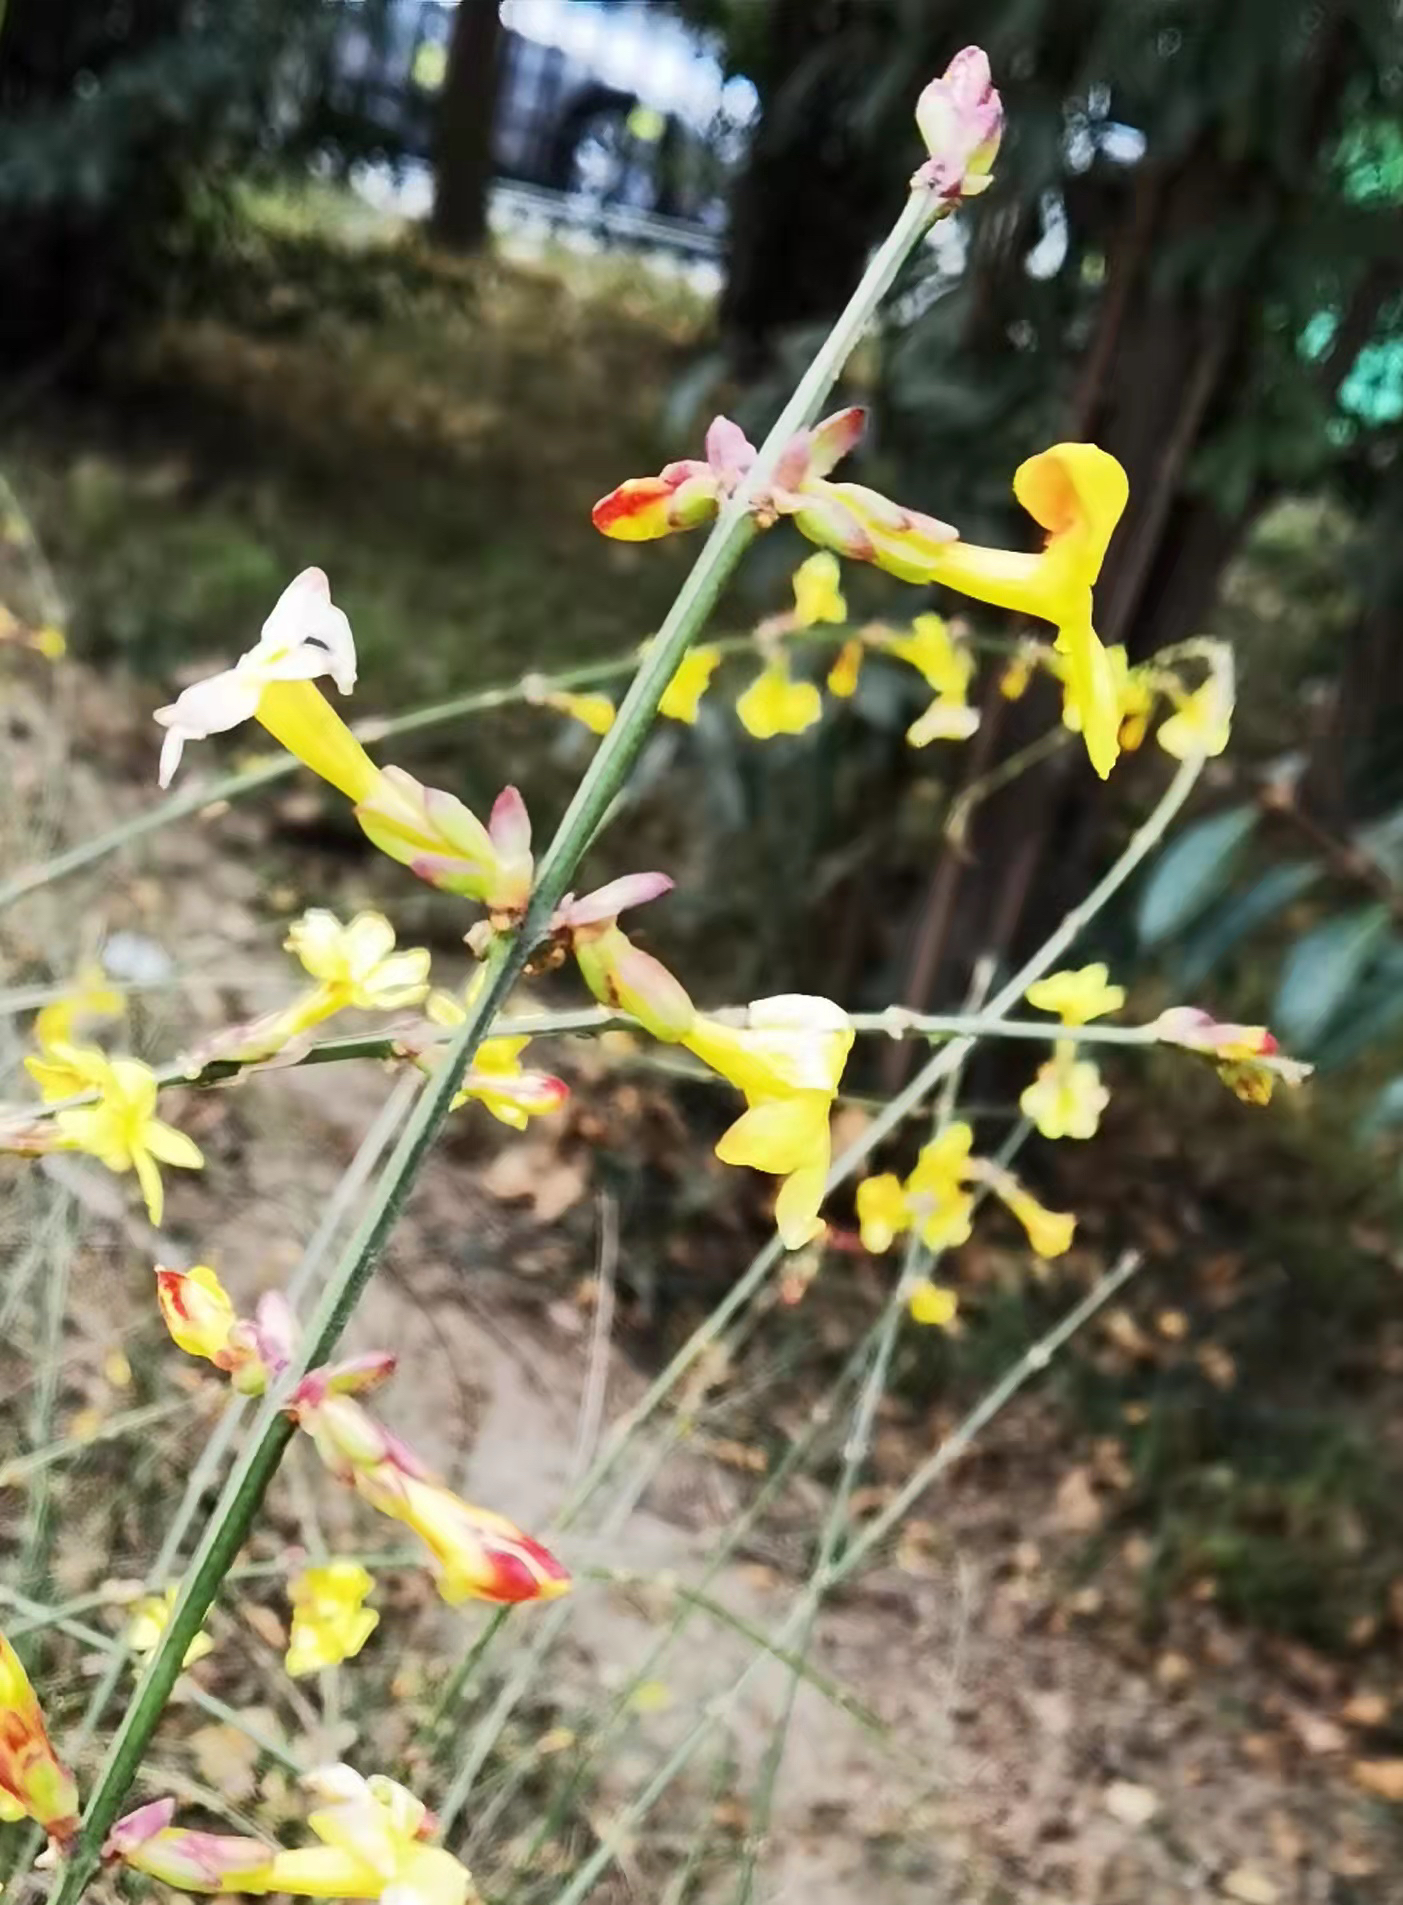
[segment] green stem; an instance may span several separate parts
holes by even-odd
[[[235,1560],[294,1430],[284,1408],[298,1379],[331,1357],[364,1290],[440,1127],[448,1115],[465,1071],[543,933],[600,821],[640,754],[662,695],[756,529],[747,507],[749,496],[766,484],[792,435],[812,420],[879,301],[932,217],[926,195],[915,192],[759,452],[755,464],[717,521],[635,676],[540,865],[526,922],[514,934],[500,936],[484,963],[481,991],[420,1097],[330,1280],[294,1368],[266,1399],[189,1565],[170,1620],[114,1736],[51,1905],[76,1905],[97,1868],[101,1846],[115,1820],[181,1669],[184,1654]]]

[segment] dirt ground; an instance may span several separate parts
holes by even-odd
[[[875,1741],[811,1687],[801,1688],[763,1867],[763,1895],[776,1901],[1058,1905],[1336,1904],[1401,1896],[1387,1806],[1361,1789],[1356,1762],[1369,1759],[1368,1686],[1325,1657],[1252,1638],[1190,1598],[1151,1643],[1134,1620],[1144,1543],[1096,1541],[1116,1479],[1069,1435],[1048,1392],[1035,1390],[1014,1405],[932,1499],[905,1541],[822,1612],[811,1659],[879,1715],[889,1743]],[[638,1398],[657,1349],[626,1303],[600,1364],[591,1360],[603,1205],[580,1151],[540,1128],[518,1140],[469,1110],[431,1160],[349,1339],[351,1349],[393,1344],[402,1370],[384,1404],[385,1417],[473,1497],[532,1527],[546,1524],[578,1471],[582,1399],[590,1368],[603,1376],[606,1423]],[[61,1179],[87,1210],[86,1263],[102,1278],[75,1294],[61,1415],[77,1406],[82,1375],[114,1340],[151,1341],[145,1305],[151,1259],[211,1258],[242,1302],[284,1277],[392,1083],[378,1066],[289,1071],[179,1103],[177,1116],[210,1160],[200,1178],[171,1173],[166,1235],[158,1242],[99,1169],[65,1160]],[[64,972],[103,935],[121,930],[157,947],[188,977],[169,1006],[171,1032],[265,1005],[289,979],[276,922],[309,901],[350,906],[363,872],[321,869],[310,890],[284,891],[285,846],[268,833],[298,791],[251,809],[176,825],[101,872],[27,901],[3,923],[9,973]],[[13,688],[4,704],[10,813],[44,811],[65,838],[81,837],[153,799],[154,741],[141,700],[70,669],[63,726],[88,738],[81,758],[64,756],[40,710],[48,686]],[[566,1562],[693,1580],[757,1483],[726,1442],[699,1433],[674,1450],[616,1532],[562,1537]],[[726,1689],[752,1656],[743,1636],[700,1619],[657,1671],[667,1698],[636,1717],[599,1797],[618,1805],[646,1779],[706,1698]],[[657,1631],[645,1595],[583,1581],[550,1671],[550,1704],[558,1715],[620,1683]],[[713,1586],[719,1601],[768,1632],[797,1593],[826,1491],[801,1478]],[[708,1797],[700,1760],[682,1784],[687,1803],[743,1833],[750,1793],[788,1680],[769,1662],[727,1722],[737,1770],[724,1808]],[[934,1444],[951,1411],[895,1400],[885,1410],[868,1479],[874,1500]],[[328,1490],[318,1509],[331,1545],[367,1540],[358,1504]],[[145,1002],[142,1034],[162,1053],[166,994]],[[777,1407],[786,1433],[803,1427],[804,1410],[787,1383]],[[625,1291],[638,1241],[624,1228],[616,1282]],[[4,844],[11,860],[44,844],[32,828]],[[825,1328],[822,1288],[805,1298]]]

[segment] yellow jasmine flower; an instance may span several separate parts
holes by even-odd
[[[1201,754],[1211,758],[1222,754],[1229,743],[1234,702],[1231,685],[1224,672],[1214,669],[1199,688],[1187,694],[1176,694],[1177,711],[1162,723],[1156,734],[1158,745],[1174,758],[1182,760]]]
[[[793,618],[796,627],[805,628],[821,623],[841,624],[847,620],[847,606],[840,587],[841,571],[837,557],[829,551],[823,551],[806,559],[793,574],[792,581],[795,603]]]
[[[712,676],[723,659],[721,651],[713,646],[703,645],[689,649],[680,662],[660,701],[659,712],[665,717],[690,725],[697,721],[700,704],[710,684]]]
[[[559,1109],[568,1097],[568,1088],[559,1078],[521,1066],[520,1055],[530,1043],[529,1035],[485,1039],[480,1045],[453,1104],[454,1110],[473,1099],[483,1104],[493,1117],[515,1129],[525,1129],[531,1117]],[[450,1029],[462,1024],[485,975],[480,972],[468,989],[465,1003],[445,991],[431,993],[425,1013],[432,1023]]]
[[[156,1117],[158,1083],[151,1069],[136,1059],[108,1060],[94,1052],[89,1072],[91,1086],[99,1092],[99,1103],[57,1112],[55,1122],[67,1148],[81,1149],[118,1174],[135,1169],[152,1224],[160,1224],[163,1208],[163,1189],[157,1161],[181,1168],[201,1169],[205,1161],[191,1138]]]
[[[921,747],[936,739],[965,740],[979,728],[980,713],[968,705],[968,691],[976,666],[968,648],[951,634],[945,619],[935,614],[923,614],[914,618],[909,636],[887,635],[882,638],[885,651],[915,668],[934,692],[936,699],[908,730],[906,738],[911,745]]]
[[[377,769],[312,683],[316,677],[330,674],[341,694],[350,694],[356,682],[356,658],[350,626],[343,612],[332,604],[328,580],[322,569],[308,568],[290,583],[264,624],[257,644],[232,668],[186,688],[175,702],[156,711],[155,718],[167,731],[161,754],[159,781],[163,788],[171,783],[186,741],[229,730],[254,717],[284,746],[355,803],[365,799],[376,789]]]
[[[1069,1247],[1075,1226],[1074,1216],[1047,1211],[1011,1174],[988,1160],[971,1156],[973,1133],[968,1123],[955,1120],[924,1146],[904,1184],[891,1172],[861,1182],[856,1199],[862,1243],[873,1254],[885,1254],[898,1235],[913,1229],[924,1247],[936,1252],[965,1243],[971,1234],[974,1205],[972,1186],[983,1182],[1024,1226],[1035,1251],[1041,1256],[1056,1256]],[[922,1314],[917,1315],[914,1298],[911,1312],[917,1321],[947,1326],[956,1312],[953,1294],[932,1285],[917,1289]]]
[[[845,642],[839,650],[833,662],[827,677],[827,687],[837,698],[848,699],[855,694],[859,681],[864,654],[864,644],[860,637],[854,637]]]
[[[1109,775],[1119,752],[1120,707],[1114,666],[1093,628],[1092,586],[1099,574],[1109,540],[1126,506],[1128,486],[1124,471],[1115,459],[1093,444],[1063,443],[1025,461],[1014,475],[1013,493],[1048,535],[1043,552],[1032,555],[982,547],[959,541],[933,546],[923,564],[922,579],[938,581],[981,601],[1047,621],[1057,626],[1056,646],[1065,665],[1064,697],[1076,711],[1091,762],[1102,779]]]
[[[130,1651],[144,1657],[154,1652],[164,1633],[179,1595],[179,1586],[170,1586],[162,1594],[145,1596],[136,1602],[124,1638]],[[201,1631],[191,1640],[181,1665],[186,1669],[213,1651],[214,1643],[206,1632]]]
[[[831,1157],[829,1116],[855,1035],[846,1014],[828,999],[804,995],[783,995],[751,1003],[745,1027],[734,1027],[698,1013],[681,1044],[743,1092],[749,1108],[718,1141],[715,1154],[725,1163],[746,1166],[784,1178],[774,1211],[784,1246],[797,1250],[824,1230],[819,1215]]]
[[[974,1199],[967,1187],[974,1132],[968,1123],[955,1120],[924,1146],[904,1186],[892,1173],[866,1180],[857,1188],[857,1207],[863,1247],[877,1254],[885,1253],[897,1235],[914,1228],[926,1249],[938,1251],[964,1243],[971,1234]]]
[[[77,1829],[80,1801],[72,1776],[55,1755],[46,1731],[43,1714],[24,1667],[8,1640],[0,1632],[0,1822],[11,1823],[27,1817],[36,1820],[57,1841],[64,1844]]]
[[[468,1905],[475,1897],[468,1869],[443,1848],[429,1844],[437,1825],[431,1812],[405,1788],[380,1775],[364,1779],[343,1763],[318,1769],[302,1781],[318,1803],[307,1819],[319,1845],[287,1849],[256,1839],[174,1827],[174,1800],[153,1801],[118,1821],[104,1847],[104,1856],[189,1893],[260,1895],[279,1892],[308,1897],[390,1901],[390,1905]]]
[[[818,722],[822,714],[822,700],[818,688],[811,682],[794,680],[790,673],[787,658],[781,653],[772,660],[737,700],[736,713],[742,724],[755,739],[765,740],[781,734],[798,734]]]
[[[264,1394],[270,1378],[287,1368],[295,1351],[299,1331],[295,1316],[281,1292],[268,1291],[259,1299],[253,1319],[240,1318],[213,1268],[198,1264],[187,1272],[156,1266],[158,1304],[164,1322],[175,1344],[186,1353],[205,1359],[230,1376],[233,1387],[245,1394]]]
[[[92,1047],[78,1046],[79,1026],[122,1016],[126,1003],[120,994],[107,985],[101,967],[93,964],[78,975],[73,991],[42,1008],[36,1015],[33,1030],[40,1055],[25,1057],[25,1068],[39,1086],[44,1103],[53,1103],[95,1087],[94,1056],[100,1061],[103,1055]]]
[[[395,931],[389,920],[379,912],[363,911],[344,926],[331,911],[318,908],[310,910],[291,926],[285,944],[319,985],[314,1009],[310,1003],[302,1011],[314,1010],[316,1020],[348,1007],[382,1011],[396,1010],[420,1002],[427,992],[430,958],[428,950],[415,948],[395,952]]]
[[[1065,1138],[1084,1140],[1094,1136],[1110,1096],[1094,1063],[1076,1058],[1077,1047],[1072,1041],[1058,1040],[1053,1056],[1040,1067],[1035,1079],[1020,1096],[1020,1107],[1044,1137],[1055,1140]]]
[[[362,1605],[375,1584],[365,1567],[350,1561],[338,1560],[301,1570],[289,1583],[289,1597],[293,1610],[290,1639],[285,1658],[287,1672],[294,1677],[328,1668],[357,1655],[379,1622],[379,1613]]]
[[[955,1320],[958,1310],[958,1296],[954,1290],[923,1277],[912,1285],[907,1298],[909,1314],[914,1322],[924,1326],[948,1329]]]
[[[567,715],[584,725],[592,733],[600,737],[607,734],[612,726],[616,712],[614,704],[607,696],[599,692],[575,693],[564,691],[545,691],[537,697],[540,704]]]
[[[1103,962],[1095,962],[1079,969],[1064,969],[1034,983],[1025,994],[1028,1003],[1037,1009],[1058,1015],[1065,1026],[1075,1027],[1120,1009],[1125,1003],[1126,993],[1123,987],[1109,983],[1108,966]]]

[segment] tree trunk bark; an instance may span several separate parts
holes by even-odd
[[[463,253],[479,250],[486,240],[488,195],[492,172],[491,142],[498,84],[500,36],[499,0],[461,0],[455,16],[445,77],[438,107],[435,194],[430,232],[440,245]]]

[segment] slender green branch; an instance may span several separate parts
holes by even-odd
[[[543,858],[525,924],[497,940],[484,963],[482,988],[434,1074],[428,1079],[328,1284],[294,1367],[266,1398],[191,1560],[169,1622],[114,1736],[67,1864],[53,1895],[53,1905],[76,1905],[97,1867],[100,1847],[112,1827],[180,1671],[183,1655],[235,1560],[293,1432],[285,1405],[297,1380],[333,1355],[471,1062],[553,914],[586,848],[641,751],[663,694],[755,530],[747,502],[767,483],[793,434],[813,419],[851,349],[932,215],[925,194],[914,194],[760,450],[755,464],[721,514],[663,623]]]
[[[143,1405],[116,1414],[95,1426],[90,1434],[68,1436],[46,1446],[16,1457],[0,1467],[0,1487],[15,1486],[60,1463],[83,1455],[101,1444],[149,1429],[159,1423],[199,1408],[200,1398],[183,1395],[161,1402]]]

